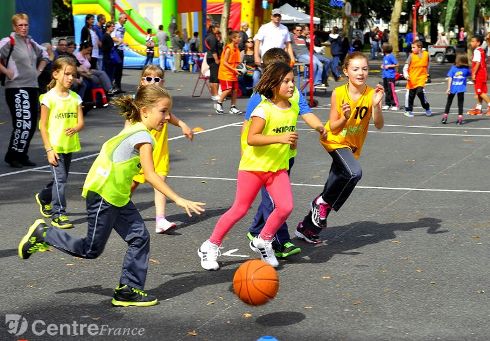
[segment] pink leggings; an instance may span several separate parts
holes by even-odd
[[[271,240],[279,228],[287,219],[293,209],[293,200],[290,182],[288,174],[286,170],[281,170],[276,172],[264,172],[242,171],[238,171],[237,188],[235,200],[231,208],[221,216],[217,223],[209,240],[216,245],[221,245],[223,238],[236,223],[246,215],[261,187],[265,186],[273,201],[275,206],[273,211],[267,220],[264,227],[260,233],[260,237],[265,240]]]

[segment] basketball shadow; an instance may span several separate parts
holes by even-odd
[[[315,245],[309,244],[299,241],[297,245],[302,248],[302,253],[297,257],[288,258],[291,262],[298,263],[320,263],[327,262],[335,255],[339,254],[356,256],[363,253],[356,250],[365,246],[397,238],[396,232],[407,232],[416,229],[426,228],[428,234],[437,234],[449,232],[446,230],[440,230],[442,220],[435,218],[422,218],[414,222],[396,223],[381,224],[373,221],[361,221],[342,226],[329,227],[323,230],[320,236],[324,243]],[[304,256],[308,256],[306,260]]]
[[[307,317],[305,315],[299,312],[287,311],[279,311],[281,312],[276,312],[268,314],[263,315],[257,318],[256,321],[259,324],[267,327],[284,326],[293,325],[299,323]]]

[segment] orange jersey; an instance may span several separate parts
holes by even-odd
[[[218,77],[219,80],[237,81],[237,73],[233,71],[237,67],[241,60],[240,50],[233,43],[229,43],[224,49],[221,55],[220,59],[221,61],[219,66]],[[223,62],[226,51],[229,51],[229,56],[226,62],[232,66],[233,70],[226,66],[225,66]]]
[[[409,80],[407,82],[406,89],[413,89],[419,87],[424,87],[427,81],[428,77],[429,55],[427,51],[422,51],[422,54],[417,54],[411,53],[411,60],[408,69]]]
[[[325,127],[328,132],[326,140],[320,139],[320,142],[328,152],[341,148],[350,148],[356,159],[360,157],[361,152],[368,130],[369,124],[373,109],[372,101],[374,93],[374,89],[368,86],[358,100],[354,103],[349,97],[348,88],[348,84],[336,88],[334,93],[336,100],[337,112],[343,117],[342,108],[342,103],[350,103],[351,114],[342,131],[335,135],[331,133],[330,126],[330,120],[326,123]]]

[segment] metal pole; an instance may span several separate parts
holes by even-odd
[[[416,0],[413,6],[412,5],[413,14],[412,12],[412,17],[413,25],[412,23],[413,29],[413,41],[417,40],[417,21],[418,9],[420,6],[420,1],[418,0]]]
[[[314,50],[314,42],[315,38],[314,31],[314,0],[311,0],[310,5],[310,50],[309,77],[309,83],[310,97],[309,95],[310,101],[310,105],[314,106],[313,105],[314,101],[314,82],[313,78],[314,70],[313,56]]]

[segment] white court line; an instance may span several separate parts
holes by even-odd
[[[440,192],[463,193],[490,193],[490,190],[476,190],[454,189],[421,188],[399,187],[372,186],[371,186],[356,186],[356,189],[368,189],[381,190],[404,191],[433,192]],[[197,176],[190,176],[168,175],[167,178],[184,179],[208,180],[223,181],[230,181],[235,182],[238,180],[235,178],[215,177]],[[324,187],[324,184],[291,183],[292,186],[301,187]],[[87,172],[70,172],[70,175],[87,175]],[[50,171],[44,170],[39,170],[39,172],[43,172],[47,173]]]
[[[11,175],[15,175],[43,169],[49,168],[49,165],[45,165],[47,166],[42,166],[28,169],[11,172],[0,174],[0,178],[5,177]],[[241,126],[243,122],[237,122],[235,123],[229,124],[208,129],[202,130],[204,131],[194,133],[194,135],[202,134],[208,132],[225,128],[232,126]],[[93,153],[95,154],[85,155],[85,156],[72,159],[72,162],[74,162],[90,158],[96,157],[99,153]],[[184,134],[178,136],[167,139],[170,141],[185,138]],[[76,173],[70,172],[70,174],[74,174]]]
[[[446,133],[433,133],[415,132],[393,131],[370,130],[369,130],[368,132],[370,133],[381,134],[389,134],[410,135],[416,135],[437,136],[448,136],[469,137],[485,137],[490,138],[490,134],[468,134]],[[298,131],[315,131],[309,128],[299,128],[295,130]]]

